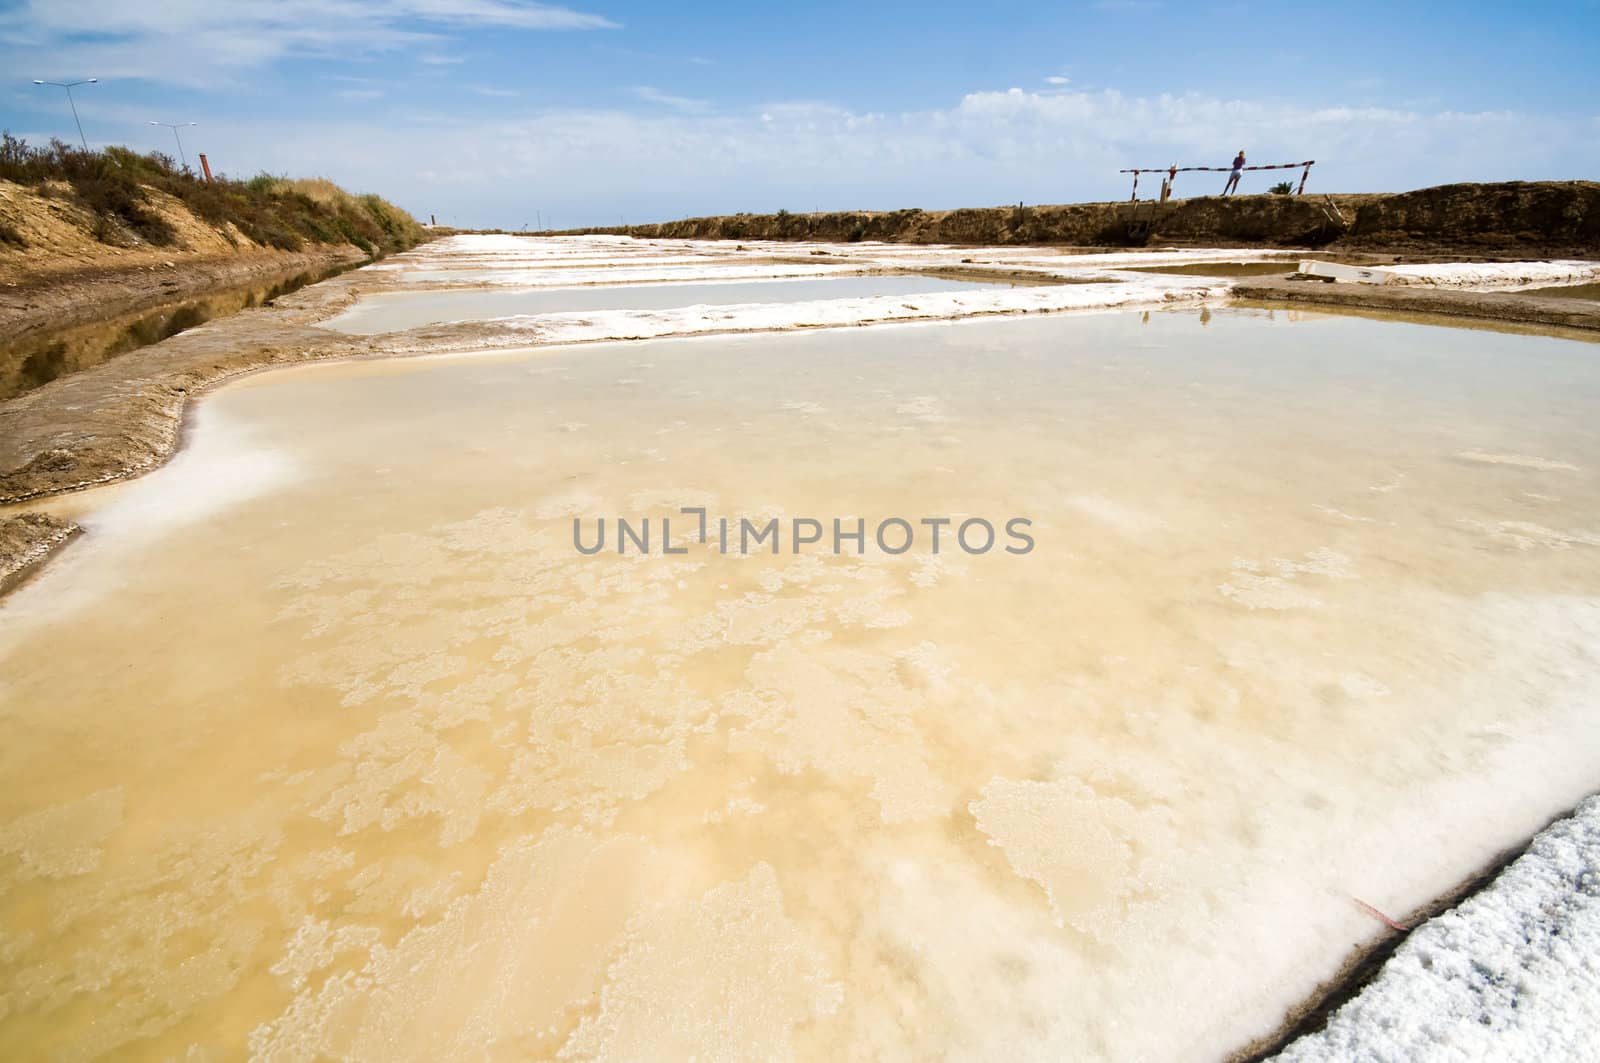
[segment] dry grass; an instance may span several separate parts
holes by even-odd
[[[279,186],[329,206],[348,202],[353,198],[345,190],[327,178],[321,177],[279,179]]]
[[[153,204],[152,192],[166,193],[180,201],[190,214],[223,231],[230,225],[253,242],[285,250],[300,250],[306,243],[353,244],[374,257],[411,247],[425,239],[425,231],[408,213],[376,195],[352,195],[324,178],[295,180],[266,174],[244,181],[220,177],[208,183],[161,152],[142,155],[117,146],[98,152],[82,151],[58,141],[39,149],[6,133],[0,141],[0,177],[35,189],[42,195],[72,196],[91,213],[90,232],[101,242],[120,246],[177,244],[178,232]]]

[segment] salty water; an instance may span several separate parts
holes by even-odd
[[[814,1059],[1216,1059],[1270,1028],[1381,926],[1352,897],[1400,915],[1452,885],[1592,787],[1600,764],[1600,427],[1600,362],[1591,343],[1340,317],[1211,309],[721,337],[274,371],[225,387],[198,405],[188,447],[167,467],[127,486],[59,501],[89,532],[0,608],[0,1056],[18,1059]],[[1028,518],[1032,552],[940,550],[790,548],[788,521]],[[780,554],[698,544],[680,507],[784,523]],[[572,523],[656,519],[651,555],[575,552]]]
[[[1600,302],[1600,283],[1593,283],[1525,289],[1518,290],[1521,294],[1596,302]]]
[[[635,310],[673,309],[692,306],[774,303],[992,289],[1012,284],[914,275],[867,275],[809,279],[708,283],[639,284],[527,289],[453,289],[375,293],[361,298],[346,311],[322,323],[326,327],[353,334],[371,335],[410,329],[429,324],[547,313],[622,309]]]

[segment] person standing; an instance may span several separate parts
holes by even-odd
[[[1223,193],[1224,196],[1236,191],[1246,160],[1244,149],[1240,149],[1232,164],[1232,169]]]

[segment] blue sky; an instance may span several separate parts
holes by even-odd
[[[1458,180],[1600,178],[1600,0],[1542,3],[1217,3],[1123,0],[1076,3],[588,3],[564,7],[509,0],[22,0],[0,1],[0,126],[31,140],[75,135],[63,93],[30,82],[100,77],[76,97],[90,143],[172,150],[171,133],[147,121],[196,121],[184,144],[230,174],[324,175],[458,225],[603,224],[739,211],[928,207],[1114,199],[1127,195],[1120,167],[1170,164],[1222,165],[1243,145],[1254,163],[1317,158],[1310,191],[1396,190]],[[1179,195],[1209,191],[1210,175],[1179,178]]]

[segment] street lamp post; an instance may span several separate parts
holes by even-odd
[[[185,171],[189,168],[178,130],[184,127],[197,126],[196,122],[176,123],[166,123],[151,120],[149,124],[156,126],[163,126],[172,129],[179,148]]]
[[[59,83],[34,79],[33,83],[41,86],[45,85],[63,88],[66,92],[84,151],[88,151],[86,139],[84,135],[71,90],[73,87],[97,83],[98,78],[90,78],[84,80],[67,83]]]

